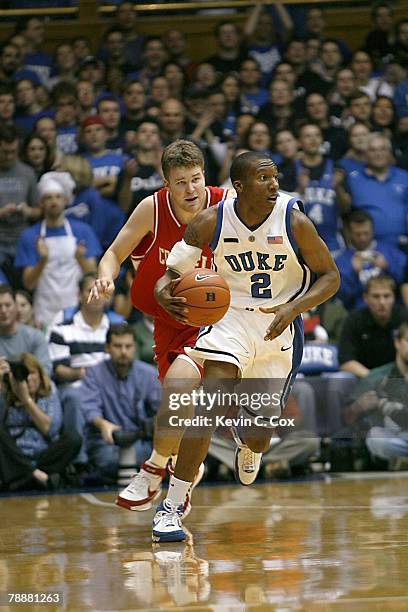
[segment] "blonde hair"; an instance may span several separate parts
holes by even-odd
[[[83,189],[91,186],[93,181],[93,176],[92,169],[88,161],[79,155],[64,155],[58,165],[58,170],[68,172],[72,177],[76,184],[77,191],[81,191]]]
[[[165,178],[168,179],[169,175],[171,169],[180,167],[191,168],[195,166],[199,166],[204,170],[204,159],[203,154],[197,145],[190,141],[180,139],[172,143],[165,148],[161,160],[162,170]]]

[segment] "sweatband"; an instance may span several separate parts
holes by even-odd
[[[202,249],[188,244],[183,239],[176,243],[173,247],[167,258],[166,263],[167,268],[182,274],[194,269],[201,256]]]

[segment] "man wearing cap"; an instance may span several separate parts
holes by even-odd
[[[48,325],[60,310],[78,303],[78,281],[84,273],[96,270],[96,258],[101,254],[101,247],[90,225],[74,219],[68,220],[65,216],[66,197],[62,185],[45,173],[38,184],[39,204],[45,219],[22,232],[18,245],[14,267],[22,268],[23,283],[26,289],[34,292],[34,318],[43,325]]]
[[[101,195],[106,198],[112,198],[116,188],[117,176],[123,168],[127,157],[119,150],[107,149],[106,144],[108,137],[108,133],[101,117],[97,115],[92,115],[82,120],[81,125],[81,139],[85,149],[85,157],[92,167],[94,178],[93,186],[98,189]]]

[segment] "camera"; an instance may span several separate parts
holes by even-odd
[[[10,370],[12,373],[16,381],[21,382],[27,380],[29,373],[29,371],[27,367],[23,362],[19,361],[18,360],[14,361],[9,360]]]

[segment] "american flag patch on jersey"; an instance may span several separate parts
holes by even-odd
[[[283,236],[267,236],[267,243],[270,244],[283,244]]]

